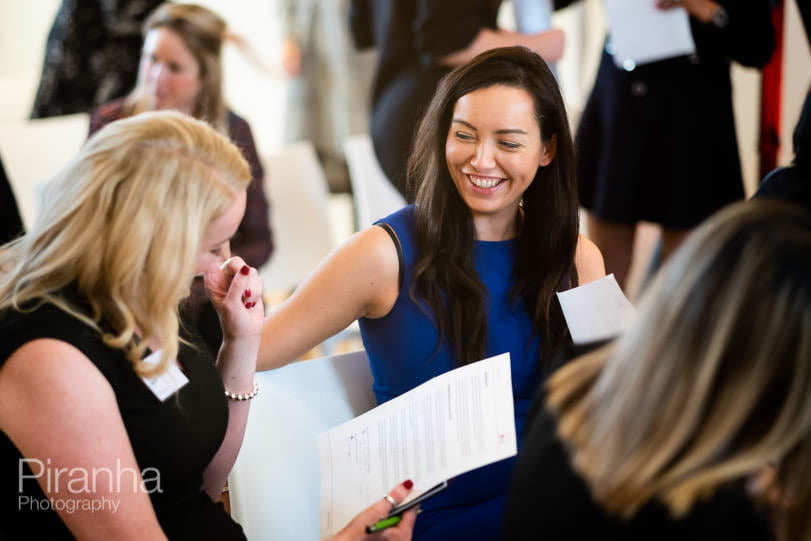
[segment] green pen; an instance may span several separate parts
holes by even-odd
[[[379,521],[366,527],[366,533],[370,534],[387,528],[395,526],[401,522],[403,516],[397,515]]]

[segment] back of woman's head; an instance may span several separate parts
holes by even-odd
[[[221,51],[226,32],[226,22],[214,12],[200,5],[168,2],[157,7],[144,22],[143,29],[144,37],[152,30],[164,28],[174,32],[182,41],[196,59],[200,70],[201,87],[193,114],[195,118],[204,119],[222,130],[225,122],[225,107],[222,88],[223,83]],[[144,80],[139,80],[135,95],[138,102],[136,112],[144,110]]]
[[[746,478],[772,462],[794,457],[791,474],[802,480],[802,487],[784,485],[785,492],[803,503],[803,514],[811,503],[811,357],[811,216],[785,203],[762,199],[729,205],[701,226],[660,272],[640,303],[637,321],[614,347],[562,369],[550,383],[550,405],[561,414],[561,435],[574,444],[577,465],[590,482],[597,498],[611,510],[630,515],[650,498],[661,498],[676,515],[685,512],[699,499],[725,483]]]
[[[707,418],[710,423],[728,421],[735,410],[741,421],[738,437],[748,440],[743,432],[776,429],[775,420],[791,411],[808,417],[807,422],[811,423],[811,216],[782,204],[753,201],[731,205],[706,222],[687,242],[662,271],[640,304],[639,322],[618,345],[617,359],[607,371],[634,373],[634,379],[673,393],[685,393],[695,405],[697,415],[715,414]],[[746,418],[744,410],[750,410],[758,416]],[[758,424],[759,417],[771,420],[763,425]]]
[[[648,332],[660,328],[660,336],[650,340],[651,349],[666,352],[665,339],[679,345],[668,349],[678,353],[647,359],[644,374],[658,381],[659,391],[671,394],[665,402],[673,412],[681,406],[682,421],[669,427],[694,440],[682,450],[685,469],[718,461],[724,463],[704,473],[706,482],[720,480],[727,475],[752,473],[772,460],[781,463],[782,492],[798,504],[788,511],[793,526],[780,526],[792,533],[783,539],[811,539],[811,391],[811,214],[784,204],[753,201],[734,205],[709,221],[688,243],[662,275],[639,314],[647,320]],[[624,358],[647,340],[637,333],[636,344],[628,344]],[[797,518],[806,523],[800,528]]]
[[[209,222],[223,213],[238,192],[247,188],[251,173],[239,150],[207,124],[177,112],[165,111],[144,113],[106,125],[87,141],[73,161],[47,187],[38,219],[28,234],[9,246],[0,263],[5,272],[0,283],[0,308],[18,307],[31,299],[45,299],[76,312],[56,292],[74,286],[91,307],[90,323],[97,324],[103,319],[114,331],[107,343],[128,349],[134,361],[137,357],[132,334],[137,327],[144,337],[157,337],[165,349],[177,335],[176,305],[188,293],[200,239]]]

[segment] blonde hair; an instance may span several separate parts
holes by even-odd
[[[157,7],[144,22],[143,35],[154,29],[165,28],[177,34],[195,58],[200,69],[201,87],[192,114],[196,118],[207,121],[222,133],[227,133],[227,107],[223,97],[221,51],[226,32],[226,23],[219,15],[204,7],[194,4],[177,4],[168,2]],[[144,73],[139,70],[138,83],[127,99],[133,114],[152,109],[153,105],[145,86]]]
[[[38,220],[27,234],[6,246],[0,255],[0,309],[30,310],[29,303],[51,302],[100,331],[107,346],[124,349],[138,374],[153,375],[164,371],[178,351],[178,303],[188,294],[201,238],[206,227],[227,209],[239,191],[246,189],[251,178],[249,168],[239,149],[205,123],[176,111],[145,112],[107,125],[88,140],[73,161],[48,184]],[[152,369],[140,361],[151,339],[156,339],[162,350],[161,362]],[[63,289],[75,287],[91,309],[86,313],[61,294]]]
[[[548,406],[558,417],[558,434],[571,450],[574,466],[582,474],[597,501],[609,512],[629,517],[650,499],[661,500],[675,517],[684,514],[699,500],[712,494],[721,484],[748,479],[772,462],[779,462],[777,489],[791,504],[778,509],[778,530],[782,539],[811,540],[811,382],[811,216],[782,202],[754,201],[730,205],[697,230],[660,273],[640,304],[636,323],[621,339],[562,368],[548,382]]]

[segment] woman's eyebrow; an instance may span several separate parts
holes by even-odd
[[[495,131],[495,133],[500,134],[522,134],[526,135],[528,132],[522,129],[518,128],[510,128],[506,129],[500,129]],[[476,127],[462,119],[454,118],[451,123],[458,123],[463,125],[474,131],[479,131]]]
[[[508,129],[500,129],[495,131],[495,133],[500,134],[522,134],[526,135],[528,132],[522,129],[516,128],[512,128]]]
[[[461,119],[455,118],[452,121],[452,123],[458,123],[463,125],[471,129],[471,130],[478,131],[476,127],[469,123]]]

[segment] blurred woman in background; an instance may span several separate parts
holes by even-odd
[[[258,268],[267,262],[273,251],[268,204],[263,187],[264,173],[249,124],[229,109],[223,97],[221,50],[227,31],[226,22],[211,10],[195,4],[165,3],[152,12],[144,24],[144,40],[137,85],[127,97],[110,102],[94,110],[91,115],[89,131],[91,135],[103,126],[115,120],[151,110],[174,109],[209,123],[232,140],[242,152],[251,167],[251,182],[248,188],[245,215],[231,243],[233,253],[240,256],[250,265]],[[184,310],[184,318],[195,328],[215,356],[222,339],[222,334],[216,312],[208,301],[202,281],[197,280]]]

